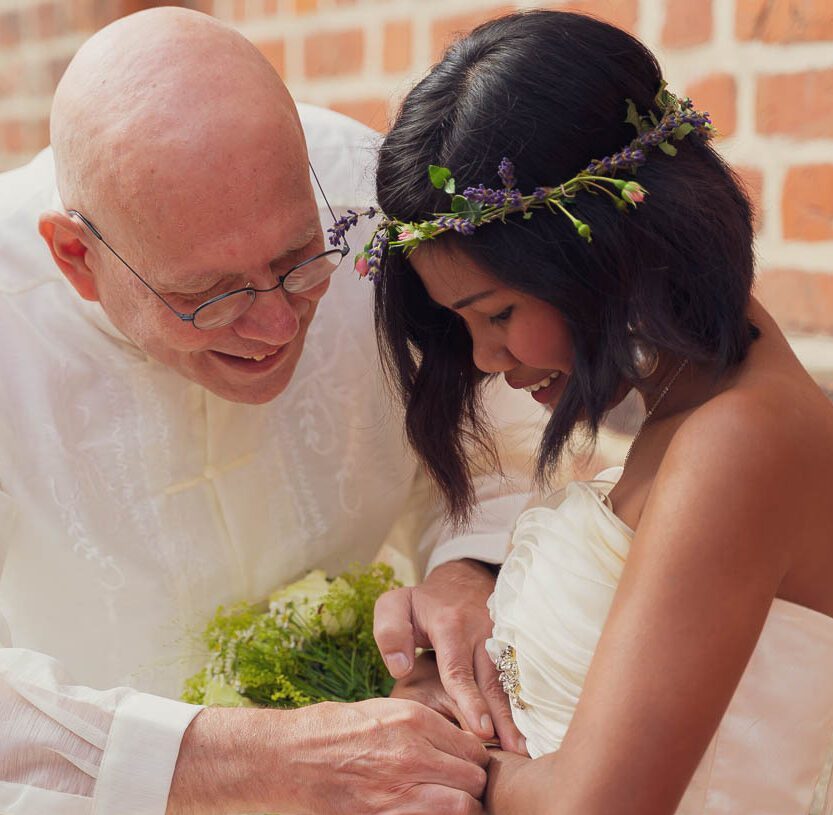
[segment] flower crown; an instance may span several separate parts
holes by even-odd
[[[590,225],[575,217],[568,209],[580,191],[609,196],[620,212],[643,202],[648,191],[635,181],[616,178],[617,172],[626,171],[633,175],[646,160],[646,153],[655,147],[672,156],[678,152],[670,140],[680,141],[693,132],[705,139],[711,138],[715,131],[708,114],[696,111],[690,98],[680,99],[668,90],[664,81],[654,101],[663,114],[659,120],[652,111],[645,115],[639,114],[632,100],[628,98],[626,121],[636,127],[637,137],[615,154],[594,161],[570,179],[554,186],[539,186],[527,195],[517,189],[514,164],[507,158],[503,158],[497,171],[504,188],[468,187],[458,194],[452,172],[448,168],[431,165],[427,169],[431,184],[450,195],[449,211],[432,213],[428,219],[417,222],[406,222],[384,215],[371,239],[356,257],[355,267],[360,276],[377,282],[382,269],[383,258],[389,248],[398,248],[409,254],[421,243],[449,231],[471,236],[478,227],[498,220],[504,222],[508,214],[521,213],[524,220],[530,219],[537,208],[568,217],[580,237],[589,242],[593,239]],[[331,245],[340,246],[346,232],[363,217],[374,218],[380,211],[371,207],[359,212],[350,210],[329,229]]]

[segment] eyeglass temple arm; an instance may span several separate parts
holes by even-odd
[[[309,168],[313,175],[330,214],[335,223],[337,219],[324,191],[319,178],[313,166],[309,160],[308,162]],[[345,237],[343,235],[341,239],[343,246],[337,247],[341,253],[343,258],[349,253],[350,249]]]
[[[180,312],[171,306],[150,284],[145,281],[115,249],[107,242],[93,223],[86,218],[83,214],[76,210],[67,210],[67,214],[78,217],[93,235],[150,291],[172,312],[181,320],[193,323],[194,315]]]

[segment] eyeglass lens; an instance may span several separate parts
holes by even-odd
[[[256,292],[252,290],[244,290],[224,297],[200,307],[194,314],[193,323],[197,329],[208,330],[224,326],[239,318],[253,303],[256,297]],[[282,287],[289,293],[301,293],[311,289],[327,280],[339,266],[344,256],[337,250],[332,250],[309,260],[295,268],[284,278]]]

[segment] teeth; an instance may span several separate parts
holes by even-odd
[[[536,384],[525,386],[524,389],[528,392],[533,393],[548,386],[556,379],[560,376],[560,371],[555,371]]]
[[[266,355],[264,354],[262,355],[257,355],[251,358],[255,361],[259,362],[265,359]]]

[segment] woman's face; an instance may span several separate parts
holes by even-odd
[[[458,314],[464,320],[473,341],[473,360],[478,369],[486,373],[503,373],[510,387],[527,389],[536,401],[550,405],[558,401],[573,367],[574,351],[568,327],[561,313],[553,306],[537,298],[508,287],[496,280],[469,258],[452,248],[423,243],[409,258],[433,302]]]

